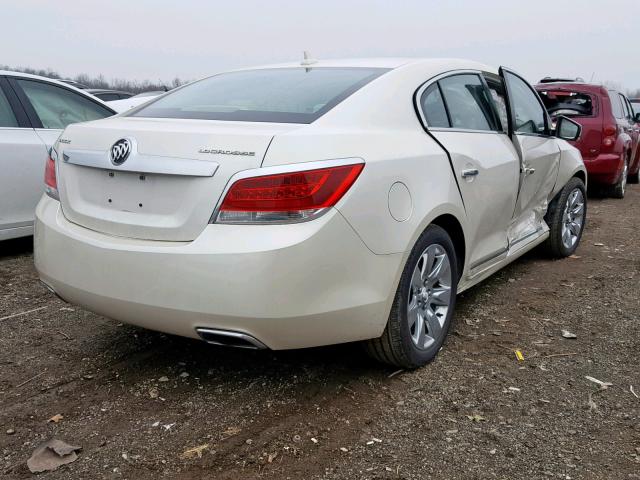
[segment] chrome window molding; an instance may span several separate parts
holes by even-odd
[[[452,76],[469,74],[482,76],[485,72],[478,70],[453,70],[438,75],[429,79],[419,87],[414,95],[414,105],[423,127],[429,131],[440,132],[476,133],[493,134],[508,134],[502,130],[484,130],[468,129],[452,127],[431,127],[429,126],[422,108],[420,100],[425,90],[435,83],[441,80]]]

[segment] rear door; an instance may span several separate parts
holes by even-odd
[[[48,149],[53,145],[62,132],[69,124],[83,122],[105,118],[114,115],[115,111],[108,108],[102,104],[74,90],[55,84],[35,79],[15,77],[8,80],[19,98],[36,132]]]
[[[418,93],[418,100],[423,120],[428,131],[443,147],[449,154],[457,184],[461,192],[468,218],[470,235],[470,263],[472,270],[506,253],[508,247],[507,231],[516,201],[519,175],[519,163],[517,154],[512,143],[501,127],[499,117],[493,106],[487,86],[479,72],[461,72],[447,75],[423,87]]]
[[[33,128],[17,97],[9,85],[6,77],[0,77],[0,169],[1,173],[0,178],[0,240],[29,234],[34,220],[36,205],[44,190],[43,179],[47,149]]]
[[[514,244],[540,233],[544,227],[543,218],[548,206],[548,197],[555,184],[559,167],[560,151],[556,138],[550,135],[550,124],[544,105],[535,91],[524,79],[512,71],[502,68],[499,73],[505,83],[510,116],[510,131],[513,142],[519,154],[520,164],[520,175],[518,196],[509,233],[510,244]]]

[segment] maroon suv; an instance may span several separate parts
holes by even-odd
[[[636,122],[631,104],[623,94],[599,85],[595,85],[577,82],[561,82],[541,83],[536,87],[552,119],[560,115],[568,116],[583,126],[582,135],[576,142],[570,142],[581,151],[591,184],[598,184],[607,188],[612,196],[619,198],[624,197],[627,180],[631,183],[639,183],[640,151],[638,147],[640,124]]]

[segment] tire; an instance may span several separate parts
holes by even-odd
[[[616,184],[611,187],[610,194],[611,197],[619,199],[623,199],[625,195],[626,190],[626,186],[628,178],[628,164],[629,166],[628,160],[626,160],[620,178]]]
[[[409,369],[420,367],[433,360],[443,344],[450,326],[455,306],[458,278],[457,258],[454,246],[447,232],[439,226],[431,225],[422,234],[414,246],[403,271],[385,330],[380,338],[368,340],[365,345],[368,353],[378,361],[399,367]],[[421,274],[421,270],[426,272],[426,281]],[[449,262],[448,277],[445,260]],[[411,326],[410,319],[416,320]],[[437,271],[438,261],[441,268]],[[434,280],[437,275],[441,276]]]
[[[640,169],[634,173],[629,175],[627,178],[627,183],[630,184],[636,184],[640,183]]]
[[[574,176],[563,188],[549,206],[545,219],[550,229],[550,233],[546,243],[547,250],[554,258],[562,258],[573,254],[579,245],[586,221],[587,207],[587,199],[586,190],[583,181]],[[571,217],[567,217],[571,202],[574,206],[571,210]],[[578,203],[582,204],[582,209],[578,209]],[[566,238],[568,230],[570,238]],[[575,197],[571,196],[578,191]]]

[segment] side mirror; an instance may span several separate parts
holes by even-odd
[[[634,116],[634,120],[636,123],[640,123],[640,112],[636,112]]]
[[[574,141],[579,139],[582,131],[582,126],[578,123],[565,116],[558,116],[555,129],[555,133],[557,137],[566,140]]]

